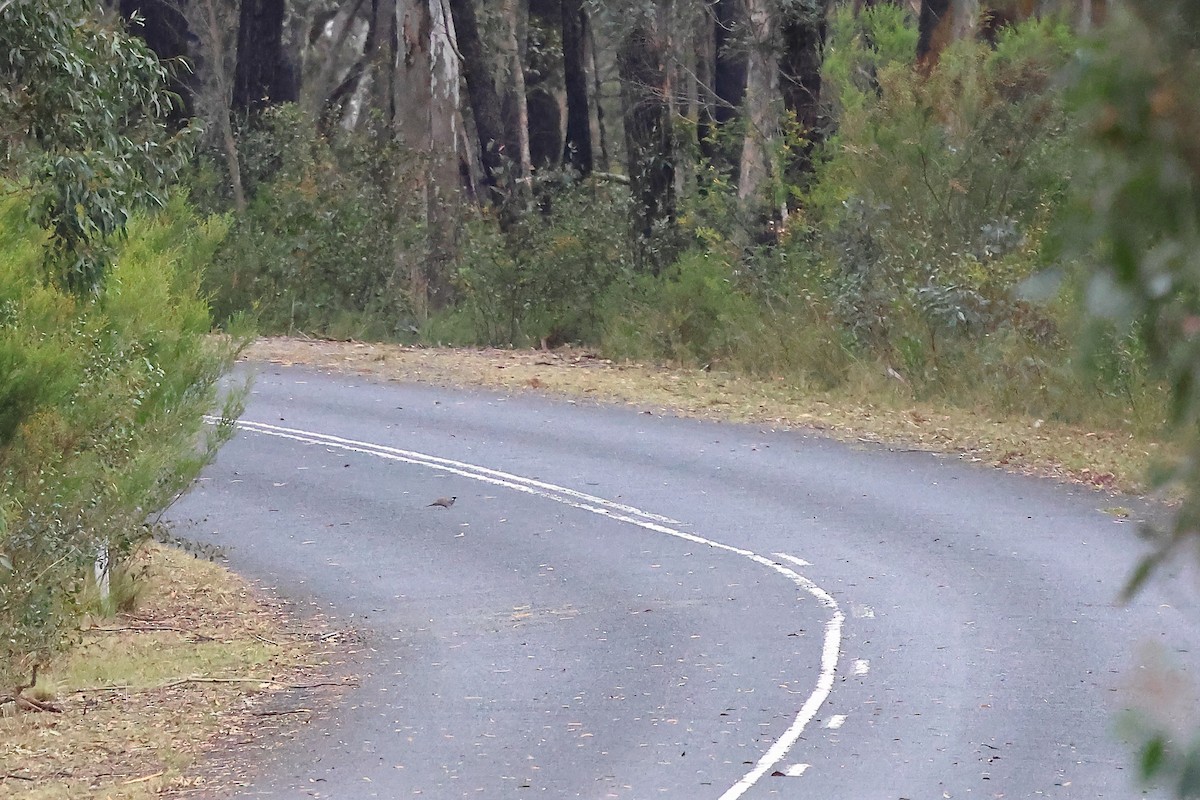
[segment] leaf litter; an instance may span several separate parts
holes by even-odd
[[[29,693],[40,699],[52,699],[62,714],[10,713],[0,716],[0,797],[33,800],[100,798],[117,800],[208,795],[238,786],[265,750],[286,738],[336,700],[338,687],[354,685],[344,671],[357,637],[331,629],[321,617],[292,609],[228,570],[171,547],[153,545],[136,555],[134,568],[142,573],[141,591],[133,611],[86,624],[75,647],[50,665]]]

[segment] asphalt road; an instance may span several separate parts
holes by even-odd
[[[1118,502],[1095,493],[963,464],[954,458],[837,443],[809,434],[671,418],[632,409],[379,382],[264,366],[248,404],[243,429],[173,512],[182,534],[225,547],[231,566],[297,601],[317,603],[366,636],[368,653],[356,666],[362,684],[337,708],[261,761],[242,796],[289,798],[790,798],[1135,798],[1129,750],[1112,733],[1144,642],[1193,676],[1197,671],[1196,605],[1176,582],[1158,583],[1125,608],[1113,602],[1140,548],[1134,528],[1099,510]],[[441,495],[458,497],[450,509],[426,506]]]

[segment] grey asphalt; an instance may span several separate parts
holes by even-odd
[[[535,397],[384,383],[264,365],[243,419],[392,449],[241,431],[172,513],[180,534],[224,547],[231,565],[300,604],[316,604],[365,637],[365,652],[354,665],[362,686],[250,768],[240,797],[305,798],[857,798],[1136,798],[1130,750],[1113,732],[1144,659],[1160,657],[1194,677],[1197,672],[1196,604],[1183,579],[1158,581],[1127,607],[1113,602],[1142,547],[1134,527],[1100,510],[1121,502],[1139,515],[1146,510],[1132,501],[963,463],[954,457],[838,443],[812,434],[674,418],[644,411]],[[745,779],[787,732],[820,685],[823,648],[835,614],[822,590],[844,615],[832,689],[789,751],[759,778]],[[570,497],[574,505],[478,478],[477,472],[474,465],[566,488],[676,521],[662,522]],[[769,562],[793,569],[814,586],[799,585]],[[458,497],[450,510],[426,506],[441,495]],[[431,465],[415,453],[452,460]]]

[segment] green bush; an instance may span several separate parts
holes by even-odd
[[[478,220],[468,226],[461,246],[455,282],[461,301],[459,313],[469,319],[470,343],[519,345],[594,342],[601,338],[601,300],[610,287],[632,273],[627,223],[627,199],[623,190],[602,184],[578,183],[568,180],[552,183],[543,178],[538,205],[521,215],[509,230],[502,233],[490,218]],[[434,320],[434,330],[447,330],[447,322]]]
[[[686,252],[658,276],[642,275],[613,293],[607,300],[608,316],[603,344],[605,351],[617,358],[635,358],[698,365],[727,362],[762,323],[760,313],[750,298],[736,288],[733,266],[729,261],[708,250],[694,249]]]
[[[181,199],[172,200],[165,211],[154,217],[134,216],[103,290],[94,298],[79,298],[43,281],[40,267],[49,237],[28,222],[30,197],[26,193],[10,188],[0,200],[0,566],[0,684],[12,688],[27,679],[32,666],[44,663],[74,632],[79,601],[95,556],[102,547],[117,561],[142,538],[148,516],[162,510],[197,473],[228,425],[199,439],[203,415],[213,408],[217,381],[232,361],[234,345],[210,338],[209,310],[199,296],[199,275],[227,230],[223,219],[198,220]]]
[[[303,332],[340,338],[393,338],[413,327],[403,258],[419,258],[423,240],[419,224],[413,223],[401,230],[403,211],[395,197],[396,165],[407,163],[395,153],[378,151],[353,139],[335,143],[319,135],[297,107],[283,106],[267,112],[266,129],[249,136],[247,172],[254,195],[247,212],[235,221],[205,278],[205,289],[211,294],[215,318],[220,322],[239,313],[251,314],[265,333]],[[195,176],[202,184],[207,173],[202,169]],[[421,219],[414,209],[405,219]]]
[[[822,235],[824,256],[835,266],[831,291],[838,316],[864,347],[890,357],[905,339],[928,342],[926,358],[936,360],[937,339],[979,336],[1027,312],[1012,302],[1012,289],[1041,266],[1041,241],[1070,180],[1071,144],[1061,91],[1054,79],[1069,61],[1075,42],[1067,27],[1046,19],[1005,30],[996,48],[965,39],[952,44],[928,78],[914,71],[909,48],[916,33],[902,8],[886,4],[873,8],[857,22],[843,11],[834,25],[826,69],[826,91],[840,115],[838,131],[830,141],[811,196],[810,213]]]

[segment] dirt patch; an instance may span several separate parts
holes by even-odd
[[[169,547],[153,545],[138,555],[132,569],[141,575],[136,611],[90,622],[82,632],[80,642],[46,671],[29,694],[52,702],[62,713],[10,713],[0,718],[0,798],[54,799],[99,798],[127,799],[208,794],[233,785],[246,773],[245,753],[295,730],[336,700],[336,694],[352,682],[339,675],[354,646],[317,616],[299,614],[227,570]]]
[[[723,372],[616,363],[585,350],[565,348],[554,351],[438,348],[286,338],[259,339],[245,352],[245,359],[365,375],[392,380],[522,391],[629,404],[645,409],[705,418],[814,430],[838,439],[957,454],[963,459],[1018,472],[1066,480],[1104,490],[1142,492],[1147,468],[1163,454],[1162,445],[1124,432],[1100,430],[1037,419],[1015,417],[997,418],[976,410],[917,403],[905,398],[903,391],[867,402],[844,393],[807,391],[784,380],[762,381]]]

